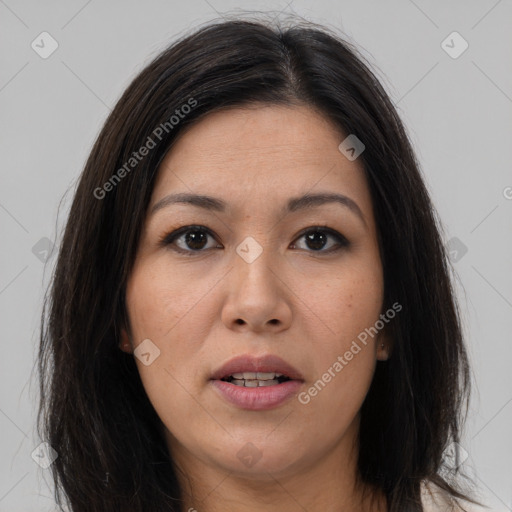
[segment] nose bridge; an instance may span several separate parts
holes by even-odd
[[[223,312],[223,320],[229,326],[245,324],[254,329],[261,329],[268,325],[285,325],[289,322],[291,313],[285,292],[278,276],[278,270],[279,266],[278,255],[274,253],[270,247],[266,247],[258,242],[255,237],[247,236],[236,248],[236,252],[233,256],[233,271],[229,280],[227,297]],[[263,237],[266,241],[269,237]]]
[[[275,291],[276,286],[272,281],[276,278],[275,271],[272,267],[276,267],[278,263],[276,257],[267,241],[268,237],[264,240],[259,236],[261,243],[252,236],[247,236],[240,242],[236,248],[235,265],[235,273],[238,287],[252,288],[257,287],[252,292],[266,292]]]

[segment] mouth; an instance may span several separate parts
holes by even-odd
[[[289,377],[283,374],[274,372],[243,372],[241,373],[235,373],[221,379],[222,381],[231,383],[237,386],[248,387],[252,388],[257,387],[275,386],[287,381],[291,380]]]
[[[253,410],[264,410],[274,408],[281,405],[298,392],[305,381],[299,371],[278,356],[268,355],[258,358],[248,355],[244,355],[233,358],[213,373],[210,379],[213,388],[230,404],[242,409]]]

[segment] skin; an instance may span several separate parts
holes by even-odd
[[[300,391],[308,390],[366,328],[375,324],[383,310],[383,275],[371,198],[360,160],[349,161],[337,148],[346,136],[320,114],[306,106],[259,106],[213,112],[183,133],[161,164],[148,211],[166,195],[177,192],[204,194],[225,200],[229,204],[225,212],[215,212],[184,204],[171,204],[147,216],[135,263],[127,285],[127,306],[131,326],[121,334],[120,349],[130,353],[147,338],[161,351],[148,367],[136,356],[137,365],[146,393],[163,423],[168,448],[178,468],[185,501],[182,511],[194,508],[199,512],[236,511],[337,511],[342,510],[387,511],[382,493],[376,492],[374,502],[361,498],[363,489],[355,486],[359,411],[370,386],[377,361],[387,359],[391,345],[384,328],[306,405],[294,397],[272,410],[247,412],[225,401],[208,382],[212,372],[234,356],[276,354],[302,372],[305,381]],[[284,215],[280,211],[291,197],[332,191],[349,197],[358,205],[363,219],[342,204],[330,203]],[[200,251],[185,242],[185,234],[166,247],[158,241],[181,226],[204,225],[214,234],[203,239]],[[325,225],[343,235],[351,245],[327,252],[339,242],[327,234],[320,251],[301,234],[302,229]],[[249,264],[236,253],[237,246],[249,235],[262,246],[262,254]],[[261,458],[249,468],[236,455],[250,441]],[[192,255],[180,254],[179,247]]]

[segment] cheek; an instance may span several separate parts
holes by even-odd
[[[343,287],[331,283],[323,301],[314,301],[320,308],[322,319],[322,325],[328,325],[328,329],[316,330],[311,323],[309,331],[312,342],[308,348],[314,357],[314,372],[299,401],[303,406],[305,415],[314,425],[320,417],[330,427],[323,432],[329,439],[333,440],[348,428],[358,413],[369,389],[374,373],[376,364],[375,349],[375,339],[367,334],[369,328],[374,326],[379,317],[381,304],[380,287],[371,287],[372,281],[354,279],[344,281]],[[315,319],[314,323],[318,325],[319,321]]]
[[[371,384],[375,369],[375,359],[372,355],[370,348],[366,347],[356,354],[351,356],[352,360],[346,360],[345,351],[340,353],[334,351],[328,361],[324,361],[322,368],[317,375],[317,379],[309,384],[298,397],[299,402],[302,409],[301,416],[307,419],[310,426],[321,432],[326,442],[334,442],[344,434],[357,417]]]
[[[149,339],[154,344],[159,355],[150,365],[146,365],[136,356],[135,361],[146,392],[156,410],[160,413],[183,406],[184,402],[190,401],[190,396],[182,390],[195,390],[197,383],[194,379],[198,374],[190,370],[192,364],[199,365],[202,342],[212,321],[213,309],[208,300],[208,293],[218,280],[211,276],[194,275],[193,279],[178,268],[172,268],[163,257],[135,267],[127,284],[126,299],[135,350],[143,340]]]
[[[341,350],[367,328],[374,325],[378,319],[381,312],[383,297],[383,281],[379,266],[348,265],[330,274],[329,279],[316,276],[302,281],[297,294],[301,296],[306,307],[304,311],[310,319],[308,323],[313,335],[313,339],[325,346],[331,346],[337,350]]]
[[[314,353],[315,367],[313,382],[308,383],[303,403],[313,413],[331,417],[336,416],[343,425],[353,418],[363,402],[372,380],[376,364],[375,345],[377,337],[373,329],[382,311],[383,287],[383,280],[380,266],[373,259],[365,264],[362,260],[355,264],[348,265],[336,272],[336,277],[329,280],[308,281],[304,281],[302,291],[315,315],[311,315],[306,327],[310,344],[309,350]]]
[[[181,324],[192,310],[196,310],[202,299],[215,284],[214,276],[193,275],[192,279],[188,273],[181,271],[180,267],[171,266],[164,256],[151,261],[147,261],[139,267],[135,267],[127,287],[127,305],[130,316],[132,328],[135,337],[153,338],[157,340],[163,340],[173,337],[173,333],[179,330]]]

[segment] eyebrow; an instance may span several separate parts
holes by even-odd
[[[306,194],[302,196],[294,198],[290,198],[287,204],[280,213],[284,214],[296,212],[300,210],[312,208],[331,203],[338,203],[345,207],[358,216],[366,226],[366,222],[361,210],[355,201],[344,195],[336,193],[320,193],[316,194]],[[178,193],[168,195],[161,199],[151,208],[150,215],[154,214],[158,211],[173,204],[187,204],[211,211],[221,212],[225,212],[228,206],[226,202],[221,199],[205,195],[201,195],[189,193]]]

